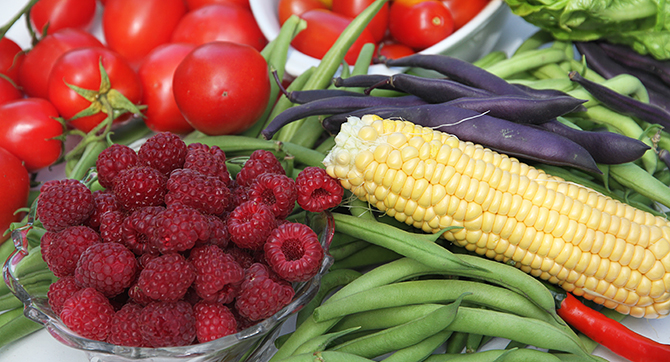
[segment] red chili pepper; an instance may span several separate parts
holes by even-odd
[[[607,317],[583,304],[569,292],[566,297],[561,303],[557,311],[559,316],[572,326],[596,342],[609,349],[613,352],[634,362],[670,362],[670,346],[654,341],[631,330],[617,321]]]

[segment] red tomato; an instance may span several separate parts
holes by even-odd
[[[86,30],[92,25],[96,11],[96,0],[40,0],[30,9],[30,21],[33,27],[37,32],[42,33],[48,23],[47,34],[52,34],[58,30],[66,28],[77,28]]]
[[[181,20],[172,34],[172,42],[190,43],[200,45],[213,41],[227,41],[249,45],[260,51],[265,47],[267,41],[260,29],[251,11],[240,7],[232,5],[215,4],[205,6],[187,13]]]
[[[16,99],[22,98],[22,92],[16,87],[14,83],[9,80],[2,75],[0,75],[0,105]]]
[[[104,48],[91,47],[72,50],[62,55],[55,63],[50,76],[48,90],[49,99],[54,105],[63,118],[67,120],[91,105],[91,102],[87,100],[68,87],[67,83],[81,88],[98,91],[101,79],[99,68],[100,60],[109,77],[111,87],[121,93],[131,102],[135,104],[140,103],[142,94],[140,81],[138,76],[124,58],[114,51]],[[88,132],[106,118],[106,114],[101,112],[96,114],[75,119],[67,123],[77,129]],[[127,115],[116,119],[117,123],[126,119],[131,115]]]
[[[431,46],[444,39],[452,33],[454,28],[453,21],[448,8],[441,1],[425,1],[409,6],[399,2],[394,2],[391,6],[390,10],[389,27],[392,37],[398,41],[416,50],[422,50]]]
[[[488,4],[490,0],[441,0],[447,6],[451,13],[454,21],[454,30],[459,29],[473,18]]]
[[[29,96],[34,97],[48,98],[48,84],[50,72],[57,58],[68,50],[84,47],[92,47],[94,46],[103,47],[102,43],[92,35],[80,29],[66,28],[47,36],[38,42],[26,55],[19,69],[19,83],[23,88],[24,92]]]
[[[230,4],[235,5],[251,10],[249,0],[185,0],[187,6],[189,10],[193,10],[207,5],[216,4]]]
[[[11,78],[15,83],[19,83],[19,70],[25,55],[22,51],[21,47],[9,38],[4,37],[0,39],[0,73],[4,74]]]
[[[197,130],[210,135],[233,134],[239,133],[251,127],[263,113],[269,101],[271,84],[269,79],[267,63],[257,50],[250,46],[229,42],[216,41],[199,46],[186,56],[175,71],[173,82],[175,101],[188,122]]]
[[[332,46],[342,32],[350,23],[351,19],[327,10],[315,9],[303,13],[301,17],[307,22],[307,28],[296,35],[291,44],[298,50],[305,54],[315,58],[321,59]],[[345,61],[350,64],[354,64],[362,47],[367,43],[376,43],[368,28],[363,30],[361,34],[352,45],[345,56]]]
[[[194,44],[178,43],[172,43],[159,46],[146,56],[139,67],[138,74],[142,83],[143,93],[142,104],[147,106],[144,120],[147,126],[154,131],[159,132],[167,131],[180,134],[192,131],[193,127],[189,124],[181,113],[175,101],[173,91],[173,78],[175,70],[187,54],[195,48]]]
[[[386,59],[396,59],[415,54],[415,51],[411,48],[403,44],[397,43],[385,43],[379,46],[378,54]]]
[[[0,244],[8,239],[10,234],[4,234],[6,230],[10,227],[11,223],[20,221],[22,216],[20,213],[15,215],[16,210],[27,206],[28,199],[30,188],[30,180],[28,172],[23,166],[20,160],[5,149],[0,148],[0,198],[3,202],[0,202]]]
[[[329,9],[319,0],[280,0],[278,6],[278,18],[281,25],[292,15],[300,16],[305,12],[309,10],[318,9]]]
[[[108,0],[103,12],[102,21],[103,31],[108,47],[125,57],[131,64],[136,65],[153,49],[159,45],[169,42],[175,27],[186,12],[186,7],[183,0]]]
[[[27,98],[9,102],[0,106],[0,117],[3,121],[0,125],[0,146],[14,155],[24,162],[25,167],[30,173],[51,165],[60,157],[62,149],[62,141],[53,139],[63,134],[63,125],[55,119],[59,116],[56,108],[47,100],[40,98]]]
[[[375,1],[376,0],[339,0],[332,3],[332,11],[339,14],[352,18],[354,18]],[[367,27],[370,31],[376,42],[378,42],[382,40],[388,28],[389,16],[389,5],[387,2],[373,18],[369,23]]]

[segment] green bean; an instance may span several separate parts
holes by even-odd
[[[554,63],[550,63],[537,68],[531,71],[531,74],[535,75],[538,79],[556,79],[567,78],[569,79],[568,75],[569,71],[564,70],[559,64]]]
[[[426,339],[414,345],[400,349],[395,352],[390,356],[382,360],[385,362],[418,362],[422,361],[429,356],[452,335],[451,331],[445,329]]]
[[[264,126],[265,127],[279,114],[294,105],[285,95],[281,95],[267,119]],[[299,90],[303,89],[305,85],[310,78],[315,72],[316,68],[310,67],[297,77],[293,81],[287,88],[287,91]],[[277,139],[279,134],[278,132],[273,139]]]
[[[418,304],[416,305],[411,305],[372,310],[349,315],[341,319],[337,324],[332,327],[331,331],[339,331],[354,327],[359,327],[360,331],[379,330],[385,329],[400,325],[420,318],[434,311],[442,305],[435,304]]]
[[[376,221],[376,217],[374,212],[372,206],[366,201],[356,198],[348,202],[348,208],[351,215],[355,217]]]
[[[510,80],[510,83],[523,85],[528,86],[532,88],[539,89],[552,89],[559,90],[565,92],[573,91],[576,87],[574,83],[568,79],[553,79],[531,80],[524,80],[514,78],[516,79]]]
[[[46,270],[49,268],[44,260],[43,260],[41,252],[41,248],[38,246],[30,250],[29,254],[23,258],[21,262],[15,269],[15,275],[20,278],[33,272]]]
[[[629,188],[667,207],[670,207],[670,189],[662,182],[651,175],[640,167],[633,163],[626,163],[615,165],[609,165],[609,173],[616,181]]]
[[[537,49],[541,46],[555,40],[552,34],[544,30],[538,30],[519,45],[514,52],[515,55],[521,53],[531,50]]]
[[[491,66],[484,69],[502,78],[506,78],[517,73],[536,68],[546,64],[556,63],[566,59],[566,55],[564,51],[560,49],[545,48],[547,49],[544,49],[529,50],[515,55],[507,59],[494,64]]]
[[[42,328],[43,326],[29,319],[22,314],[10,320],[0,327],[0,348]]]
[[[21,307],[24,305],[13,293],[8,293],[0,296],[0,311],[10,309]],[[31,295],[38,296],[45,296],[49,289],[51,281],[38,283],[25,288]]]
[[[321,351],[314,353],[308,353],[299,355],[291,356],[285,359],[280,360],[283,362],[374,362],[374,361],[354,354],[336,351]]]
[[[447,354],[459,354],[464,351],[467,341],[468,337],[468,333],[460,332],[457,331],[452,333],[452,336],[447,340],[446,351]]]
[[[520,348],[524,348],[528,346],[526,343],[518,342],[520,341],[510,340],[506,346],[505,347],[506,350]]]
[[[492,362],[502,355],[507,351],[504,350],[490,350],[474,353],[462,353],[458,352],[454,353],[436,354],[430,356],[423,362],[443,362],[447,361],[460,362]]]
[[[23,308],[13,308],[13,309],[5,311],[1,313],[0,314],[0,326],[3,326],[13,319],[23,314]]]
[[[332,291],[339,287],[346,285],[361,276],[361,273],[357,271],[349,269],[341,269],[337,270],[331,270],[322,277],[319,289],[314,297],[309,303],[298,312],[296,319],[296,325],[299,326],[306,319],[310,317],[314,311]]]
[[[469,333],[467,338],[465,348],[466,346],[466,353],[475,353],[479,348],[483,338],[483,334]]]
[[[335,145],[335,139],[333,136],[329,136],[329,137],[322,141],[315,149],[315,151],[320,152],[324,154],[327,154]]]
[[[337,231],[335,231],[333,238],[332,242],[331,240],[330,248],[334,248],[341,247],[350,243],[360,240],[359,238],[346,234],[341,233]]]
[[[356,253],[345,258],[344,259],[336,260],[331,267],[331,270],[346,269],[358,269],[369,266],[382,264],[390,261],[397,260],[403,256],[389,249],[371,244]]]
[[[363,45],[354,65],[353,69],[350,74],[346,75],[343,73],[340,77],[344,78],[352,76],[361,75],[367,74],[375,52],[375,45],[371,43],[368,43]],[[351,89],[345,88],[344,89],[362,93],[364,91],[360,87],[352,88]]]
[[[108,142],[104,139],[88,143],[84,149],[82,154],[77,161],[73,164],[71,168],[66,169],[66,176],[69,178],[79,180],[85,176],[91,167],[95,166],[95,162],[99,154],[108,147]],[[72,165],[69,162],[68,165]]]
[[[371,245],[371,244],[364,240],[358,240],[356,241],[337,248],[330,248],[329,252],[333,258],[337,261],[345,258]]]
[[[481,58],[472,63],[481,68],[485,68],[493,65],[502,60],[507,59],[507,54],[503,51],[492,51],[485,55]]]
[[[556,357],[557,357],[559,361],[564,362],[582,362],[587,361],[582,357],[574,354],[568,353],[551,353]],[[607,362],[607,360],[603,358],[597,356],[593,356],[596,360],[600,361]]]
[[[439,308],[425,316],[401,325],[383,330],[333,347],[332,350],[354,353],[363,357],[372,358],[399,349],[405,348],[415,344],[441,331],[452,323],[459,313],[460,305],[463,295],[451,304]]]
[[[333,341],[338,338],[358,330],[361,327],[353,327],[348,329],[331,333],[324,334],[311,339],[302,344],[300,347],[299,346],[293,354],[296,355],[307,353],[313,353],[319,351],[325,350],[328,345]]]
[[[633,96],[635,98],[643,102],[648,103],[649,101],[649,97],[646,89],[639,79],[629,74],[622,74],[606,80],[601,83],[600,84],[621,94]],[[576,98],[588,100],[583,106],[590,107],[600,103],[587,91],[583,87],[579,87],[567,93]]]

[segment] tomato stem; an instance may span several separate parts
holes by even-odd
[[[28,13],[38,0],[32,0],[27,4],[11,19],[4,26],[0,28],[0,39],[4,38],[5,35],[9,30],[24,14]]]

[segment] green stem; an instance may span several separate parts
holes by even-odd
[[[22,9],[9,20],[4,26],[0,28],[0,39],[4,37],[5,35],[9,30],[21,17],[22,16],[30,11],[30,9],[40,0],[31,0],[30,2],[25,5]]]

